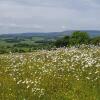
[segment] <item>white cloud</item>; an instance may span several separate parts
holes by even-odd
[[[0,33],[4,33],[9,32],[7,33],[14,32],[23,32],[30,31],[28,32],[41,31],[60,31],[68,29],[100,29],[100,19],[99,21],[100,15],[100,1],[98,0],[0,0]]]

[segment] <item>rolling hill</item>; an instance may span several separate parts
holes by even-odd
[[[29,33],[31,32],[27,33],[19,33],[9,34],[11,33],[7,34],[1,34],[0,37],[3,38],[1,37],[6,38],[13,38],[17,37],[24,38],[29,38],[35,36],[36,37],[40,37],[53,38],[60,37],[58,36],[70,35],[75,31],[77,30],[68,30],[70,31],[56,32],[46,32],[48,33],[42,32],[33,32]],[[89,37],[93,37],[100,36],[100,31],[94,30],[80,30],[86,32],[91,36]]]

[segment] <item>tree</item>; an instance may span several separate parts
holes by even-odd
[[[70,41],[71,46],[72,45],[76,45],[87,44],[88,43],[90,38],[89,37],[88,33],[87,32],[75,31],[74,33],[73,31]]]
[[[55,45],[57,47],[63,47],[69,45],[69,41],[70,37],[68,36],[64,36],[63,38],[56,40]]]

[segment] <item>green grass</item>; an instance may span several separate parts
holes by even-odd
[[[44,50],[39,51],[31,53],[21,54],[8,54],[0,55],[0,100],[100,100],[100,47],[94,47],[90,48],[78,48],[80,49],[74,48],[65,48],[67,49],[62,48],[55,50],[48,51]]]
[[[42,37],[32,37],[32,40],[37,41],[44,40],[46,38]]]

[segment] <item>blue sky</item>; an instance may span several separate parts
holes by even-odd
[[[57,31],[72,30],[70,29],[77,30],[99,30],[100,28],[100,0],[0,0],[0,33],[11,33],[30,32],[46,32]]]

